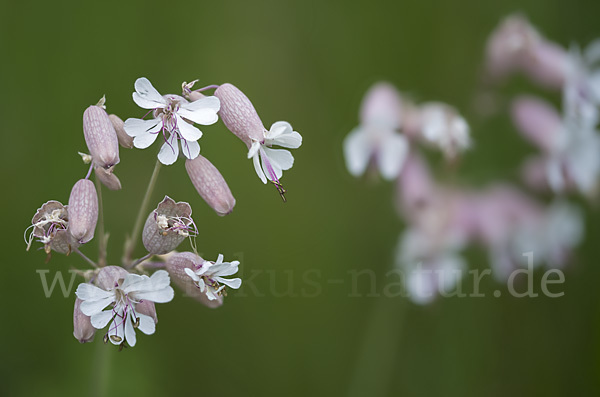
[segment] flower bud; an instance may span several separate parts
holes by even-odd
[[[96,176],[101,183],[111,190],[121,190],[121,184],[119,179],[113,172],[114,166],[107,169],[100,167],[95,167],[94,171]]]
[[[130,149],[134,147],[133,142],[133,137],[129,136],[125,131],[124,126],[124,121],[120,118],[113,114],[111,114],[108,116],[114,128],[117,135],[118,142],[122,147]]]
[[[95,165],[106,168],[119,164],[118,137],[114,127],[105,110],[99,106],[93,105],[86,109],[83,116],[83,127],[85,140]]]
[[[429,205],[436,195],[434,184],[426,164],[418,154],[412,153],[408,157],[397,181],[397,207],[400,213],[409,218]]]
[[[205,261],[199,256],[191,252],[175,253],[169,257],[166,263],[166,268],[173,282],[189,296],[197,300],[210,308],[217,308],[223,304],[223,296],[219,295],[216,300],[209,300],[206,293],[201,292],[199,288],[195,285],[191,277],[187,275],[184,269],[188,268],[194,271],[196,271]]]
[[[201,155],[197,155],[199,156],[192,160],[186,160],[185,166],[191,181],[200,195],[206,202],[218,215],[223,216],[232,212],[236,202],[225,180],[216,167],[207,159]]]
[[[142,235],[143,244],[149,253],[157,255],[165,254],[175,249],[188,236],[197,234],[196,228],[191,217],[192,210],[189,204],[185,202],[176,202],[166,195],[164,199],[156,209],[149,214],[144,227]]]
[[[85,343],[93,341],[96,329],[92,326],[91,321],[89,316],[87,316],[81,311],[80,307],[82,300],[76,297],[74,308],[73,322],[74,326],[74,331],[73,336],[81,343]]]
[[[218,113],[227,128],[245,143],[250,148],[253,140],[262,143],[264,139],[265,128],[262,122],[250,100],[236,87],[229,83],[225,83],[217,88],[214,95],[219,98],[221,106]]]
[[[121,267],[117,266],[107,266],[100,269],[97,276],[95,281],[96,285],[102,289],[107,290],[115,288],[117,286],[120,279],[124,279],[129,273],[128,271]]]
[[[68,208],[69,218],[69,229],[71,234],[75,240],[82,244],[88,242],[93,238],[98,217],[98,199],[94,183],[86,179],[80,179],[74,186],[70,195]]]

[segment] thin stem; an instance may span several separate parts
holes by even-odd
[[[144,197],[137,216],[131,236],[126,240],[123,258],[123,263],[127,268],[131,262],[131,258],[142,229],[142,224],[147,214],[147,207],[148,207],[150,198],[155,187],[161,165],[160,161],[157,160]]]
[[[219,87],[219,85],[211,85],[198,89],[192,91],[194,92],[201,92],[210,89],[215,89]]]
[[[103,209],[102,190],[102,185],[98,178],[95,178],[95,181],[98,199],[98,206],[99,211],[98,216],[98,233],[100,237],[99,242],[99,254],[98,263],[100,267],[106,266],[107,248],[107,242],[105,234],[104,225]]]
[[[406,298],[395,298],[381,297],[374,305],[368,322],[364,340],[358,355],[354,373],[348,394],[349,397],[369,395],[374,397],[385,396],[389,395],[390,385],[397,352],[408,303]]]
[[[89,168],[87,173],[85,177],[86,180],[90,178],[93,167],[94,166],[93,161],[92,161]]]
[[[99,268],[99,267],[94,261],[89,258],[84,254],[77,248],[74,248],[73,251],[74,252],[81,256],[83,259],[95,268]]]
[[[132,268],[134,267],[151,257],[154,254],[149,253],[134,261],[127,267]]]
[[[114,354],[110,346],[106,346],[102,341],[97,341],[96,346],[95,359],[92,366],[93,368],[91,384],[92,388],[90,395],[96,397],[104,397],[109,395],[109,390],[108,389],[110,378],[110,357]]]

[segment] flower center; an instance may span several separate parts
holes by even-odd
[[[167,216],[163,214],[159,214],[155,213],[155,218],[158,228],[162,230],[161,235],[166,236],[169,231],[175,232],[181,236],[186,237],[192,236],[194,237],[198,235],[198,230],[196,225],[191,217],[181,216]]]

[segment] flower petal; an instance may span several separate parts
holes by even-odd
[[[179,144],[176,138],[176,134],[172,134],[168,141],[163,144],[159,153],[158,158],[161,163],[165,165],[171,165],[177,160],[179,152]]]
[[[357,127],[346,136],[343,143],[344,155],[347,168],[350,173],[351,174],[356,177],[362,175],[365,171],[369,163],[369,160],[372,154],[372,148],[365,130],[360,127]]]
[[[224,284],[231,288],[236,289],[240,288],[242,281],[240,278],[230,279],[225,279],[221,277],[216,277],[216,280],[220,283]]]
[[[189,120],[202,125],[211,125],[218,121],[218,115],[217,113],[220,109],[220,100],[215,96],[209,96],[197,100],[193,102],[182,105],[177,113]]]
[[[106,310],[108,311],[104,311],[97,313],[90,318],[92,326],[97,329],[103,329],[110,321],[113,317],[113,313],[112,310]]]
[[[257,141],[253,141],[251,146],[248,152],[247,157],[249,159],[254,157],[258,152],[261,146],[261,144]]]
[[[158,118],[146,120],[134,118],[128,118],[125,122],[123,126],[124,130],[129,136],[134,137],[147,134],[149,132],[157,132],[161,130],[162,124],[162,119]]]
[[[293,167],[294,162],[294,158],[292,154],[288,150],[282,149],[274,149],[263,147],[264,154],[268,157],[269,162],[274,166],[282,170],[288,170]]]
[[[195,159],[200,153],[200,146],[198,142],[194,141],[182,140],[181,143],[181,150],[185,157],[191,160]]]
[[[260,165],[259,160],[259,156],[257,152],[253,157],[253,162],[255,170],[257,174],[263,183],[263,184],[267,184],[267,179]]]
[[[135,330],[132,323],[133,319],[133,313],[130,309],[127,314],[127,318],[123,321],[125,322],[124,327],[125,339],[129,345],[129,346],[133,347],[136,343],[136,339]]]
[[[391,180],[397,177],[405,161],[408,154],[408,144],[404,136],[392,131],[387,139],[380,145],[377,160],[381,174],[386,180]]]
[[[84,301],[95,301],[103,299],[107,297],[112,297],[113,293],[109,291],[106,291],[98,287],[88,283],[80,283],[76,291],[76,294],[78,298]]]
[[[81,303],[80,308],[83,313],[88,316],[92,316],[100,312],[112,303],[114,302],[114,298],[111,294],[111,296],[106,297],[99,300],[85,300]]]
[[[155,331],[155,323],[152,317],[142,314],[136,313],[140,321],[138,328],[140,331],[147,335],[152,335]]]
[[[291,148],[296,148],[300,147],[302,143],[302,139],[301,135],[297,132],[292,130],[292,128],[290,124],[286,122],[276,122],[271,126],[271,130],[266,134],[265,140],[265,144],[270,145],[277,145],[282,147]]]
[[[184,268],[185,273],[193,280],[197,282],[200,280],[200,279],[196,273],[192,270],[189,268]]]
[[[174,291],[172,287],[169,286],[159,290],[144,291],[136,293],[135,297],[140,300],[148,300],[157,303],[165,303],[169,302],[173,299],[174,295]]]
[[[196,141],[202,137],[202,132],[198,129],[184,120],[180,115],[176,115],[177,122],[177,126],[179,130],[180,136],[189,141]]]
[[[133,99],[136,104],[141,107],[145,109],[149,109],[164,108],[167,103],[166,101],[156,89],[155,89],[147,78],[138,78],[134,85],[136,92],[133,93]]]

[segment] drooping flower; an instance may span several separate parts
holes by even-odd
[[[80,244],[69,234],[69,220],[68,207],[59,202],[54,200],[50,200],[42,205],[36,212],[32,219],[32,224],[25,230],[26,235],[28,230],[33,229],[28,236],[24,236],[29,250],[34,238],[37,238],[44,246],[46,253],[49,254],[51,250],[64,254],[69,254],[72,248],[77,248]]]
[[[227,83],[218,87],[214,94],[221,100],[221,108],[219,112],[222,120],[230,131],[240,138],[248,147],[248,158],[253,160],[256,173],[265,185],[268,179],[275,184],[282,195],[286,192],[282,187],[280,181],[284,170],[289,170],[293,165],[295,157],[286,149],[273,149],[272,146],[278,146],[293,149],[300,147],[302,143],[302,136],[293,129],[289,123],[282,121],[276,122],[271,126],[270,130],[266,130],[251,101],[236,87],[231,84]]]
[[[220,216],[224,216],[232,212],[236,202],[225,180],[217,168],[207,159],[200,154],[193,160],[186,160],[185,167],[192,183],[200,195],[211,208]]]
[[[399,174],[408,152],[408,144],[406,138],[398,132],[402,125],[402,101],[398,92],[395,87],[388,83],[380,82],[371,87],[362,101],[360,113],[360,125],[351,131],[344,140],[343,146],[346,165],[350,173],[355,176],[359,176],[363,174],[372,160],[376,163],[382,176],[389,180],[394,179]]]
[[[177,160],[180,143],[182,152],[187,159],[194,159],[200,152],[200,147],[197,141],[202,136],[202,132],[191,124],[195,123],[205,125],[214,124],[218,119],[217,113],[220,107],[219,99],[215,96],[205,97],[189,103],[185,98],[177,95],[161,95],[146,78],[138,78],[135,83],[136,92],[133,93],[133,101],[142,108],[153,110],[153,119],[146,120],[131,118],[125,121],[124,128],[128,135],[134,138],[133,144],[137,148],[143,149],[149,147],[156,139],[158,135],[162,134],[164,141],[158,156],[159,161],[166,165],[172,164]]]
[[[74,306],[73,322],[74,326],[74,330],[73,334],[76,339],[81,343],[85,343],[93,341],[96,330],[91,324],[90,317],[83,314],[80,308],[82,300],[78,298],[76,298]]]
[[[180,253],[172,253],[168,255],[165,266],[174,284],[184,291],[185,296],[191,297],[200,302],[204,305],[210,308],[216,308],[222,306],[223,302],[223,296],[219,294],[216,300],[210,300],[205,292],[200,291],[196,283],[186,272],[188,270],[195,271],[201,267],[205,260],[193,252],[182,252]]]
[[[119,161],[119,147],[117,135],[114,126],[104,108],[104,96],[98,104],[88,107],[83,114],[83,127],[85,140],[95,165],[107,169],[114,167]]]
[[[176,202],[166,195],[156,208],[150,213],[145,223],[142,235],[142,239],[144,246],[150,254],[160,255],[165,254],[173,250],[190,235],[194,237],[197,233],[197,229],[191,217],[192,210],[189,204],[185,202]]]
[[[224,290],[225,286],[236,289],[240,287],[242,282],[240,278],[229,279],[223,278],[237,273],[240,261],[223,262],[223,255],[219,254],[216,262],[204,261],[200,266],[193,270],[188,268],[184,269],[186,273],[195,283],[202,293],[205,293],[209,300],[217,300],[219,296],[224,294]]]
[[[69,210],[70,225],[69,230],[74,239],[81,244],[89,242],[94,236],[96,226],[98,218],[98,197],[94,183],[87,179],[80,179],[73,187],[69,199]]]
[[[105,341],[109,340],[115,345],[120,345],[126,343],[130,346],[135,346],[136,342],[135,328],[150,336],[155,332],[155,320],[151,316],[140,313],[137,306],[142,302],[148,301],[158,303],[167,303],[173,299],[174,292],[170,285],[169,274],[163,270],[158,270],[149,277],[144,275],[128,274],[124,269],[109,266],[101,269],[98,279],[103,272],[109,272],[112,280],[112,285],[103,285],[99,287],[88,283],[83,283],[78,286],[76,293],[77,297],[82,300],[80,307],[82,313],[90,317],[91,323],[96,329],[102,329],[110,323]]]

